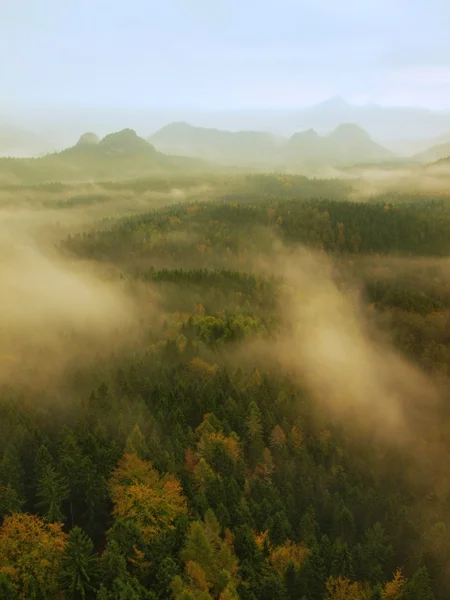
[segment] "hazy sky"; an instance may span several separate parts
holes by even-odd
[[[233,108],[297,107],[314,103],[336,94],[356,103],[368,102],[450,108],[450,0],[158,0],[0,0],[0,106],[95,107],[123,108],[162,107]]]

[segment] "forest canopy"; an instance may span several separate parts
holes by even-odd
[[[191,173],[96,183],[7,183],[0,188],[1,243],[0,355],[0,597],[10,600],[71,599],[126,600],[447,600],[450,594],[449,500],[450,486],[447,464],[450,447],[450,288],[449,284],[450,204],[445,194],[393,190],[358,198],[360,179],[309,179],[296,174]]]

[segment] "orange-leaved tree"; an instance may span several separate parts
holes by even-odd
[[[0,529],[0,573],[10,580],[12,588],[16,590],[18,600],[40,600],[44,598],[56,598],[58,594],[58,579],[63,553],[66,543],[66,535],[62,530],[62,523],[49,523],[34,515],[23,513],[15,513],[5,518]]]
[[[299,569],[303,564],[309,552],[308,548],[302,544],[298,544],[288,539],[284,544],[273,549],[270,555],[270,562],[276,572],[281,575],[285,574],[290,564],[293,564],[296,569]]]
[[[402,599],[407,581],[403,575],[401,569],[397,569],[392,580],[386,583],[383,589],[382,596],[383,600],[400,600]]]

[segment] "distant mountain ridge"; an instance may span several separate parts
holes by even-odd
[[[194,111],[179,111],[176,119],[167,113],[159,118],[159,122],[184,121],[194,122],[200,127],[234,131],[248,129],[255,131],[269,131],[289,138],[297,131],[313,129],[323,134],[332,130],[342,123],[350,122],[356,124],[378,140],[435,139],[446,131],[450,131],[450,110],[433,110],[417,107],[383,106],[371,102],[364,105],[351,104],[338,95],[316,104],[299,108],[279,109],[257,109]]]
[[[334,165],[350,162],[380,161],[389,159],[393,154],[372,140],[369,134],[357,125],[352,123],[342,123],[327,135],[321,136],[313,129],[298,132],[288,139],[261,131],[230,131],[194,126],[184,122],[167,124],[147,139],[159,150],[167,153],[183,154],[193,157],[208,158],[222,163],[273,166],[292,165],[306,163],[320,163]]]
[[[297,161],[300,156],[304,160],[323,162],[332,165],[339,165],[351,163],[358,163],[382,161],[388,160],[393,157],[392,153],[372,140],[369,134],[357,125],[352,123],[342,123],[327,135],[320,136],[313,130],[309,130],[295,134],[287,141],[287,156],[289,161]]]
[[[60,149],[68,146],[80,130],[109,132],[122,129],[125,124],[131,124],[135,130],[147,133],[158,130],[168,123],[186,122],[195,123],[198,127],[233,131],[244,130],[269,132],[289,138],[296,132],[313,129],[322,135],[332,130],[342,123],[351,122],[365,130],[379,143],[396,152],[409,156],[425,150],[429,146],[450,141],[446,139],[438,140],[443,133],[450,132],[450,110],[436,110],[419,107],[383,106],[371,102],[361,105],[352,104],[340,96],[336,96],[309,106],[287,108],[229,109],[142,109],[138,110],[89,108],[74,110],[63,109],[48,111],[41,109],[30,109],[25,113],[18,110],[0,116],[0,136],[2,117],[5,124],[17,124],[23,129],[37,132],[44,142],[40,144],[38,154],[53,149]],[[31,156],[26,147],[19,144],[19,154]],[[5,149],[0,144],[0,154]],[[13,149],[11,145],[5,150]]]
[[[213,161],[229,163],[239,162],[256,163],[271,161],[274,153],[283,140],[270,133],[258,131],[245,130],[236,132],[213,128],[197,127],[184,122],[174,122],[165,126],[149,137],[148,141],[161,151],[171,154],[175,153],[195,157],[205,158]]]
[[[334,168],[347,169],[357,165],[386,167],[402,160],[375,142],[367,132],[354,123],[342,123],[328,134],[322,136],[313,129],[297,132],[288,139],[261,131],[225,131],[212,128],[201,128],[182,122],[166,125],[150,138],[157,141],[159,148],[138,136],[135,130],[127,128],[107,135],[100,139],[94,132],[83,133],[76,144],[59,152],[54,152],[38,158],[0,158],[0,180],[1,184],[41,183],[51,181],[65,182],[114,180],[138,178],[157,173],[195,173],[241,169],[283,171],[306,174],[332,172]],[[436,157],[432,154],[431,159],[437,160],[450,149],[445,143]],[[161,152],[161,145],[170,154]],[[419,159],[410,162],[417,164]]]

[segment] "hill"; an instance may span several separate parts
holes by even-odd
[[[184,157],[167,156],[159,152],[131,129],[125,129],[121,131],[109,134],[99,141],[93,133],[83,134],[76,145],[57,153],[49,154],[40,158],[0,158],[0,183],[41,183],[49,181],[65,181],[114,180],[141,177],[151,173],[178,171],[207,171],[210,167],[207,162]]]
[[[273,162],[277,150],[284,140],[270,133],[259,131],[229,131],[212,128],[197,127],[184,122],[175,122],[167,125],[148,138],[149,142],[163,152],[179,154],[194,157],[199,157],[218,162],[227,164],[245,163],[249,165],[261,165]]]
[[[450,134],[446,134],[438,137],[422,138],[405,138],[393,140],[384,139],[379,142],[388,149],[397,154],[405,157],[409,157],[414,160],[415,156],[424,152],[430,148],[430,147],[444,143],[450,142]]]
[[[307,130],[295,133],[287,142],[284,152],[285,156],[289,159],[306,160],[316,160],[321,156],[322,139],[313,128]]]
[[[94,145],[99,143],[100,139],[95,133],[91,132],[87,132],[83,134],[82,134],[79,139],[77,143],[77,146],[79,146]]]
[[[450,155],[447,156],[442,158],[427,165],[426,164],[426,168],[441,167],[450,167]]]
[[[435,111],[422,108],[394,106],[381,106],[374,103],[370,103],[363,105],[354,105],[338,96],[307,108],[301,109],[291,116],[292,122],[296,122],[298,127],[307,128],[312,126],[323,131],[329,130],[344,122],[351,122],[383,140],[390,140],[401,139],[406,135],[416,138],[435,138],[450,129],[450,111]]]
[[[120,156],[126,158],[132,157],[135,158],[154,157],[158,154],[156,150],[153,146],[137,135],[135,131],[131,129],[125,129],[118,132],[111,133],[99,140],[93,133],[89,132],[82,135],[75,146],[70,147],[55,155],[61,157],[70,157],[76,160],[79,157],[83,158],[92,157],[103,159]]]
[[[357,125],[350,123],[345,123],[340,125],[329,134],[321,137],[312,129],[295,134],[287,141],[285,156],[289,163],[307,160],[331,165],[383,161],[393,157],[392,153],[372,140],[369,134]]]
[[[445,158],[450,157],[450,142],[446,142],[436,145],[432,146],[425,151],[414,156],[414,158],[419,161],[426,163],[435,162]]]
[[[295,133],[290,139],[283,138],[261,131],[240,131],[234,132],[210,128],[196,127],[184,122],[170,123],[158,131],[148,139],[161,151],[205,158],[222,163],[235,164],[244,164],[248,166],[262,166],[281,167],[287,165],[292,167],[311,164],[324,164],[328,165],[385,160],[392,158],[392,153],[374,142],[366,131],[351,123],[341,124],[328,135],[321,136],[313,129]]]

